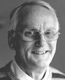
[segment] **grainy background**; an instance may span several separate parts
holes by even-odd
[[[24,2],[24,1],[28,1],[26,0],[0,0],[0,67],[4,66],[6,64],[14,57],[15,53],[14,51],[10,50],[9,45],[8,47],[8,42],[7,35],[8,37],[7,33],[9,26],[8,21],[9,23],[9,15],[12,10],[17,6]],[[56,54],[51,64],[52,66],[56,68],[65,73],[65,0],[43,0],[46,1],[50,4],[51,4],[51,5],[56,11],[60,24],[60,25],[61,31],[60,29],[61,34],[59,39],[58,42],[57,47]]]

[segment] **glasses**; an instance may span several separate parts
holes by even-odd
[[[41,39],[41,35],[44,36],[44,40],[48,42],[51,42],[58,39],[60,33],[59,32],[51,31],[46,31],[43,33],[38,32],[40,31],[29,30],[25,30],[23,33],[19,32],[17,33],[21,35],[20,36],[24,39],[22,40],[29,41],[33,41],[40,40]]]

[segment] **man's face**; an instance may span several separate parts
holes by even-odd
[[[41,68],[46,67],[49,65],[52,60],[56,50],[56,46],[57,40],[53,40],[52,37],[53,39],[53,33],[56,33],[58,31],[58,27],[56,23],[56,20],[52,13],[48,10],[44,8],[38,6],[34,6],[36,7],[33,7],[29,13],[29,15],[24,19],[23,23],[21,22],[23,26],[20,27],[24,27],[25,26],[25,28],[23,30],[22,34],[18,34],[20,35],[20,38],[18,40],[19,47],[17,55],[18,54],[19,54],[22,61],[22,62],[24,61],[27,66],[30,66],[34,68],[35,67]]]

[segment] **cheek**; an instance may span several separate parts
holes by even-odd
[[[26,52],[28,49],[32,47],[33,43],[34,42],[32,42],[20,41],[19,43],[20,47],[19,45],[20,50],[22,50]]]
[[[52,41],[54,42],[50,42],[49,44],[50,50],[51,48],[52,55],[54,55],[56,51],[56,47],[57,41]]]
[[[28,49],[30,53],[30,48],[32,47],[33,43],[32,42],[20,41],[19,42],[19,46],[18,50],[17,50],[20,56],[23,60],[26,60],[26,56],[30,56],[29,55],[27,52]]]
[[[57,41],[52,41],[54,42],[50,42],[49,45],[49,46],[51,50],[50,56],[48,58],[48,64],[50,64],[54,56],[56,51],[56,47]]]

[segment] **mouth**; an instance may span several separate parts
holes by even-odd
[[[32,51],[32,53],[38,55],[42,55],[47,53],[51,51],[48,50],[46,51],[42,52],[44,51]]]

